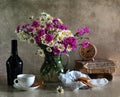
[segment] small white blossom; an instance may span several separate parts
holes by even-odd
[[[45,55],[43,50],[42,49],[38,49],[37,54],[38,55],[42,57],[46,56]]]
[[[20,32],[18,33],[17,34],[17,35],[21,41],[26,41],[28,38],[28,36],[23,33],[25,32]]]
[[[66,34],[68,38],[69,37],[73,37],[75,35],[72,34],[70,30],[67,30]]]
[[[46,18],[47,22],[47,23],[51,23],[53,18],[49,15],[48,14]]]
[[[34,17],[35,16],[31,16],[28,18],[32,20]]]
[[[69,53],[72,49],[70,45],[67,46],[67,50]]]
[[[42,39],[42,44],[47,45],[48,45],[47,41],[43,40]]]
[[[34,38],[32,37],[31,36],[28,40],[28,43],[33,44],[37,43],[36,42]]]
[[[57,93],[61,94],[64,93],[64,90],[62,86],[58,86],[56,90],[57,92]]]
[[[53,47],[54,45],[54,41],[52,41],[48,43],[48,46]]]
[[[44,41],[46,37],[46,35],[43,35],[40,37],[42,41]]]
[[[61,23],[59,24],[63,24],[62,20],[60,19],[57,20]]]
[[[59,44],[58,47],[58,48],[61,52],[65,50],[65,48],[63,44]]]
[[[48,47],[45,49],[49,52],[52,52],[52,49],[49,47]]]
[[[57,41],[61,42],[62,40],[63,42],[64,36],[61,34],[59,34],[57,37]]]

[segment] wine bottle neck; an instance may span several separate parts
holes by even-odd
[[[17,44],[17,40],[12,40],[11,45],[11,54],[14,55],[18,55]]]

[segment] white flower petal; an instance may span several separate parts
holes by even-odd
[[[31,36],[28,40],[28,43],[33,44],[37,43],[36,42],[34,38],[32,37]]]
[[[46,56],[45,55],[43,50],[42,49],[38,49],[37,54],[38,55],[42,57]]]
[[[64,93],[64,90],[62,86],[58,86],[56,90],[58,91],[56,92],[60,94]]]
[[[48,47],[45,49],[49,52],[52,52],[52,49],[49,47]]]

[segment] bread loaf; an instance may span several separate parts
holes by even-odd
[[[79,81],[83,82],[85,84],[89,87],[92,88],[93,86],[90,82],[90,78],[80,77],[75,80],[73,81],[77,81],[75,82]]]
[[[43,85],[45,83],[42,81],[38,81],[40,82],[36,82],[31,86],[34,87],[39,85]]]
[[[88,82],[86,83],[90,82],[90,78],[80,77],[75,80],[73,81],[79,81]]]

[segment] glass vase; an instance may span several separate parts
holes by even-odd
[[[45,56],[44,62],[40,70],[40,74],[43,81],[48,82],[58,82],[59,81],[58,77],[59,73],[63,73],[64,71],[64,65],[62,63],[61,55],[55,55],[52,53],[47,53],[46,51]]]

